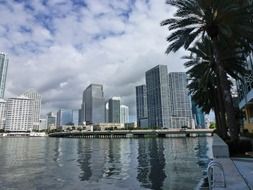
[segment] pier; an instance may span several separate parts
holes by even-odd
[[[138,137],[136,138],[147,137],[162,137],[183,136],[187,136],[185,137],[194,136],[201,136],[212,135],[213,133],[213,129],[159,129],[155,130],[149,129],[151,130],[121,130],[101,131],[83,131],[79,132],[75,131],[67,132],[59,132],[51,133],[50,132],[49,137],[58,137],[79,138],[131,138]]]

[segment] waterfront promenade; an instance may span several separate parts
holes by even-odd
[[[49,137],[67,137],[88,138],[123,138],[142,137],[146,137],[150,136],[157,137],[170,137],[171,135],[188,136],[193,136],[212,135],[213,133],[213,129],[159,129],[155,130],[149,129],[151,130],[146,129],[148,130],[126,130],[96,131],[83,131],[79,132],[75,131],[67,132],[59,132],[51,133],[50,132]]]
[[[253,189],[253,159],[251,158],[240,158],[230,157],[229,153],[228,146],[221,138],[216,135],[214,135],[213,140],[212,151],[213,149],[213,157],[214,157],[213,161],[219,164],[221,164],[224,172],[224,179],[222,175],[222,170],[218,167],[214,167],[213,170],[213,178],[212,176],[213,182],[213,187],[210,189],[219,190],[249,190]]]

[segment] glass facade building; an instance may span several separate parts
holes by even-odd
[[[109,116],[108,118],[110,123],[120,123],[120,98],[118,97],[112,97],[111,100],[110,98],[108,102],[109,106],[109,112],[108,116]]]
[[[147,101],[147,90],[146,85],[138,85],[140,86],[136,86],[136,107],[137,119],[137,123],[138,127],[139,127],[143,128],[148,127],[148,118]]]
[[[0,98],[4,98],[5,88],[7,74],[8,64],[9,60],[6,54],[0,52]]]
[[[73,125],[73,114],[71,109],[60,109],[57,113],[57,127],[61,127],[65,125]]]
[[[168,74],[168,84],[169,94],[168,94],[170,105],[169,103],[170,115],[170,127],[173,128],[180,128],[183,126],[192,127],[192,115],[191,100],[188,89],[187,88],[187,76],[185,72],[172,72]]]
[[[84,111],[85,119],[86,123],[89,124],[104,123],[105,119],[105,102],[103,89],[103,85],[97,84],[91,84],[84,90],[83,95],[83,103],[82,103]]]
[[[149,127],[154,128],[152,127],[161,128],[169,128],[169,109],[168,88],[168,79],[167,74],[168,74],[166,65],[157,65],[157,66],[149,70],[145,73],[146,82],[147,94],[147,99],[148,119],[148,123]]]
[[[204,113],[200,107],[192,100],[192,112],[195,123],[195,128],[205,128],[205,117]]]

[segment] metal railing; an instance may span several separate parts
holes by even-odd
[[[215,187],[219,187],[226,188],[226,184],[224,171],[223,167],[219,162],[215,161],[211,161],[208,165],[207,171],[208,177],[209,190],[211,190]],[[215,181],[214,178],[214,167],[218,168],[220,171],[222,175],[222,183],[219,182],[221,181]]]

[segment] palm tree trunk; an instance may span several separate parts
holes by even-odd
[[[235,110],[234,109],[232,97],[230,92],[230,88],[227,82],[227,77],[222,64],[220,53],[218,41],[217,39],[213,39],[214,45],[215,57],[218,70],[218,75],[221,91],[224,103],[225,110],[227,115],[227,125],[229,129],[230,137],[232,141],[237,141],[239,138],[239,134],[238,134]]]
[[[225,114],[224,103],[223,105],[221,90],[219,86],[216,90],[216,95],[214,99],[215,103],[216,111],[217,112],[215,116],[217,115],[219,123],[219,135],[223,140],[227,139],[227,130]]]

